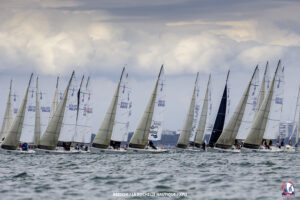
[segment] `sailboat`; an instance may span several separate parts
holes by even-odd
[[[192,125],[198,122],[195,120],[195,116],[196,98],[197,94],[199,90],[198,79],[199,73],[197,73],[197,74],[194,87],[192,96],[189,107],[187,115],[182,129],[176,146],[177,147],[177,151],[181,151],[183,149],[187,149],[189,144],[190,139],[194,126]]]
[[[58,141],[60,136],[64,118],[67,102],[69,96],[69,92],[73,92],[73,88],[70,87],[71,86],[73,81],[74,81],[75,72],[73,70],[73,72],[66,88],[63,95],[62,99],[58,105],[52,117],[49,121],[45,132],[40,140],[38,147],[35,151],[38,153],[51,153],[55,154],[68,153],[79,153],[79,151],[66,151],[61,149],[57,147]],[[73,109],[73,107],[69,105],[69,109]],[[72,88],[72,91],[68,91]]]
[[[199,122],[197,129],[195,138],[194,143],[194,149],[199,148],[197,149],[203,148],[201,149],[205,150],[205,146],[203,145],[206,145],[204,141],[204,135],[206,130],[208,126],[208,122],[209,122],[208,118],[211,113],[209,111],[209,107],[211,104],[211,75],[209,75],[209,77],[206,90],[204,101],[202,107],[202,109]]]
[[[261,85],[260,90],[257,89],[259,85],[259,73],[257,73],[257,77],[256,75],[253,80],[253,84],[251,87],[246,107],[245,112],[238,134],[236,138],[238,145],[241,145],[245,140],[251,128],[252,124],[265,97],[266,90],[269,84],[270,80],[269,81],[268,66],[268,61],[267,63],[264,72],[264,74]]]
[[[77,143],[79,145],[80,143],[80,147],[76,147],[81,151],[79,152],[86,152],[88,151],[88,147],[90,143],[91,139],[91,124],[90,124],[92,112],[91,103],[90,105],[91,99],[91,93],[89,87],[90,77],[88,77],[88,79],[81,83],[78,93],[78,104],[77,102],[78,107],[78,111],[76,121],[76,125],[75,134],[73,138],[73,142]],[[81,85],[84,83],[85,87]]]
[[[162,123],[158,123],[154,120],[157,112],[161,112],[160,107],[165,107],[164,95],[159,95],[159,93],[164,93],[164,69],[163,65],[162,65],[151,97],[149,100],[145,110],[143,116],[140,121],[137,128],[132,137],[129,143],[129,148],[127,148],[127,153],[164,153],[169,151],[166,149],[161,149],[154,146],[152,140],[149,140],[149,135],[154,133],[154,129],[162,131],[162,128],[155,128],[155,126],[162,125]],[[155,135],[159,135],[162,133],[155,133]],[[149,146],[146,145],[149,143]]]
[[[9,131],[11,125],[13,121],[12,104],[11,100],[12,94],[12,79],[10,82],[9,92],[6,107],[4,116],[1,128],[0,135],[1,143],[7,135]]]
[[[241,99],[228,123],[225,127],[219,138],[216,143],[214,149],[218,151],[219,152],[240,152],[240,148],[238,144],[237,143],[235,148],[233,145],[234,145],[236,141],[235,140],[239,130],[245,111],[250,94],[251,88],[255,86],[255,77],[257,77],[258,73],[258,66],[256,66],[255,70],[247,87]]]
[[[271,140],[277,139],[279,135],[279,128],[280,116],[282,108],[283,100],[283,91],[282,93],[283,87],[283,71],[281,65],[281,61],[279,60],[274,76],[267,94],[261,106],[260,107],[253,123],[250,131],[243,145],[242,152],[260,151],[269,152],[282,151],[282,149],[277,148],[273,146],[270,148],[266,148],[262,146],[263,140],[265,140],[266,146],[271,146]]]
[[[6,152],[4,153],[16,152],[29,153],[33,153],[35,152],[31,150],[27,151],[22,151],[18,148],[21,136],[24,121],[27,104],[29,90],[31,83],[33,75],[32,73],[23,99],[16,116],[13,121],[8,131],[7,135],[3,141],[1,145],[1,146],[0,150]]]
[[[215,145],[220,136],[223,131],[224,126],[227,112],[228,112],[228,81],[230,73],[230,71],[228,71],[225,85],[222,97],[218,111],[214,125],[212,131],[208,146],[212,149]]]
[[[294,124],[293,131],[290,137],[289,136],[288,144],[285,146],[284,151],[289,152],[295,152],[298,145],[300,134],[300,86],[299,89],[296,103],[296,107],[294,117]],[[295,142],[293,146],[292,144],[292,139],[294,135],[295,137]]]
[[[124,153],[127,151],[123,148],[121,148],[121,142],[127,141],[128,135],[129,118],[131,113],[129,111],[131,108],[130,91],[128,87],[128,75],[124,67],[122,71],[120,79],[115,92],[113,98],[107,111],[104,119],[92,144],[91,151],[93,153]]]

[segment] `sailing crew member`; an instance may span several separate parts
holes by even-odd
[[[154,149],[157,149],[151,140],[149,142],[149,146]]]

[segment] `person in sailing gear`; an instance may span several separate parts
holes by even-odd
[[[206,143],[204,141],[202,144],[202,148],[205,152],[206,148]]]
[[[23,151],[28,151],[28,145],[29,144],[25,143],[21,145],[23,146],[21,147]]]
[[[149,144],[149,146],[154,149],[158,149],[157,148],[150,139]]]

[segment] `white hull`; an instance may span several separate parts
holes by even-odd
[[[78,154],[81,152],[78,150],[72,149],[69,151],[67,151],[63,149],[58,148],[58,149],[53,150],[37,149],[39,148],[35,149],[36,153],[39,154]]]
[[[251,149],[243,147],[242,150],[243,153],[255,152],[266,153],[272,153],[283,152],[284,150],[283,148],[279,148],[274,146],[271,146],[270,149],[266,149],[266,148],[262,146],[258,149]]]
[[[211,147],[207,148],[208,153],[209,152],[222,153],[241,153],[241,149],[231,148],[232,149],[228,149],[216,148],[218,147],[210,148]]]
[[[296,152],[296,147],[288,145],[286,145],[284,149],[285,152]]]
[[[207,150],[204,151],[203,149],[199,148],[185,148],[187,149],[179,148],[175,148],[175,150],[173,150],[177,153],[188,152],[204,152]]]
[[[170,151],[167,149],[143,149],[131,148],[127,148],[127,153],[134,154],[156,154],[163,153],[167,153]]]
[[[114,149],[104,149],[92,147],[91,146],[90,151],[91,153],[98,154],[106,153],[107,154],[123,154],[127,152],[124,148],[118,149],[120,150]]]
[[[9,150],[1,148],[0,149],[0,153],[7,154],[32,154],[36,153],[35,150],[29,149],[28,151],[24,151],[21,149],[13,150]]]

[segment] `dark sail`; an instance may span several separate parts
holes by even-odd
[[[211,147],[214,147],[215,144],[219,138],[223,130],[225,119],[226,114],[227,100],[227,83],[226,83],[223,94],[221,102],[219,108],[215,123],[213,129],[209,143],[210,148]]]

